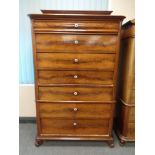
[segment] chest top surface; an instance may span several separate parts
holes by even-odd
[[[113,12],[111,11],[86,11],[80,10],[82,11],[73,10],[75,11],[71,10],[66,11],[68,10],[41,10],[42,14],[29,14],[28,16],[32,19],[56,19],[54,18],[63,19],[61,18],[65,19],[69,18],[70,19],[79,19],[79,17],[82,21],[82,19],[95,20],[104,20],[102,19],[111,20],[117,20],[122,21],[125,17],[123,16],[109,15]]]

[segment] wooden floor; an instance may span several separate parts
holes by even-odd
[[[92,142],[72,141],[53,141],[45,142],[39,147],[35,147],[34,143],[35,135],[36,135],[35,124],[33,123],[20,123],[19,128],[20,139],[19,140],[20,144],[19,155],[134,155],[135,153],[135,147],[134,143],[127,143],[124,147],[120,146],[116,136],[114,134],[115,143],[115,147],[113,148],[109,148],[106,143],[102,142]]]

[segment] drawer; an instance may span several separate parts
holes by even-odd
[[[113,80],[114,72],[112,71],[49,71],[39,70],[38,73],[38,83],[41,84],[98,84],[102,85],[107,84],[113,84]]]
[[[94,53],[92,52],[99,53],[116,53],[117,43],[117,35],[83,35],[59,34],[44,34],[38,33],[40,34],[36,34],[36,46],[37,52],[62,52],[66,53],[71,52],[77,53],[78,52],[82,53],[87,52]]]
[[[41,118],[54,118],[71,119],[75,119],[73,118],[80,119],[110,119],[112,113],[113,105],[114,104],[108,103],[48,103],[38,102],[39,114]]]
[[[54,53],[56,54],[50,53],[38,53],[37,55],[38,69],[44,69],[63,70],[105,70],[114,71],[115,59],[115,54],[75,54],[69,53],[71,54],[66,53],[60,54],[62,53]]]
[[[94,103],[96,104],[92,103],[84,104],[79,103],[77,104],[76,105],[76,110],[77,108],[76,114],[76,118],[79,119],[85,118],[86,119],[110,119],[112,115],[113,109],[114,104],[108,103],[98,103],[100,104]]]
[[[79,120],[81,119],[75,120],[67,120],[56,119],[42,118],[40,119],[41,125],[41,134],[44,135],[44,134],[62,136],[62,135],[69,136],[85,136],[96,135],[94,136],[101,135],[107,135],[109,131],[109,125],[110,121],[106,119],[104,120]]]
[[[39,114],[41,118],[65,118],[72,119],[76,116],[74,116],[75,112],[74,114],[74,109],[76,106],[76,104],[72,103],[73,104],[67,103],[69,104],[63,103],[48,103],[38,102],[37,105],[38,103]]]
[[[56,101],[112,101],[113,99],[113,87],[84,87],[78,86],[74,87],[72,86],[58,87],[54,86],[50,87],[43,87],[43,86],[38,88],[38,94],[39,100]]]
[[[93,31],[104,32],[102,31],[109,32],[118,32],[119,27],[119,23],[116,21],[94,21],[96,22],[90,21],[76,21],[70,20],[66,21],[56,20],[34,20],[33,26],[34,30],[43,31],[74,31],[85,32],[86,30],[89,31]]]

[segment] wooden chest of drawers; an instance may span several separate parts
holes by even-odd
[[[40,145],[43,140],[96,140],[107,141],[110,146],[113,146],[112,128],[113,124],[113,116],[116,99],[116,91],[117,75],[119,56],[120,34],[122,21],[125,17],[121,16],[109,16],[111,12],[97,11],[48,11],[42,10],[43,14],[30,14],[32,25],[32,34],[34,59],[35,81],[36,102],[37,118],[37,132],[36,145]]]
[[[121,65],[120,72],[119,77],[120,75],[119,82],[119,89],[118,98],[117,111],[116,128],[116,132],[120,140],[120,144],[125,144],[126,141],[134,141],[135,139],[135,22],[136,21],[132,20],[123,25],[122,36],[122,41],[121,60],[120,58]]]

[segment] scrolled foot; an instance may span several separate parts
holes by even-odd
[[[35,142],[35,146],[38,147],[43,143],[43,140],[40,140],[36,139]]]
[[[124,140],[120,140],[120,146],[124,146],[125,145],[125,141]]]
[[[112,140],[110,140],[107,142],[110,148],[114,148],[114,141]]]

